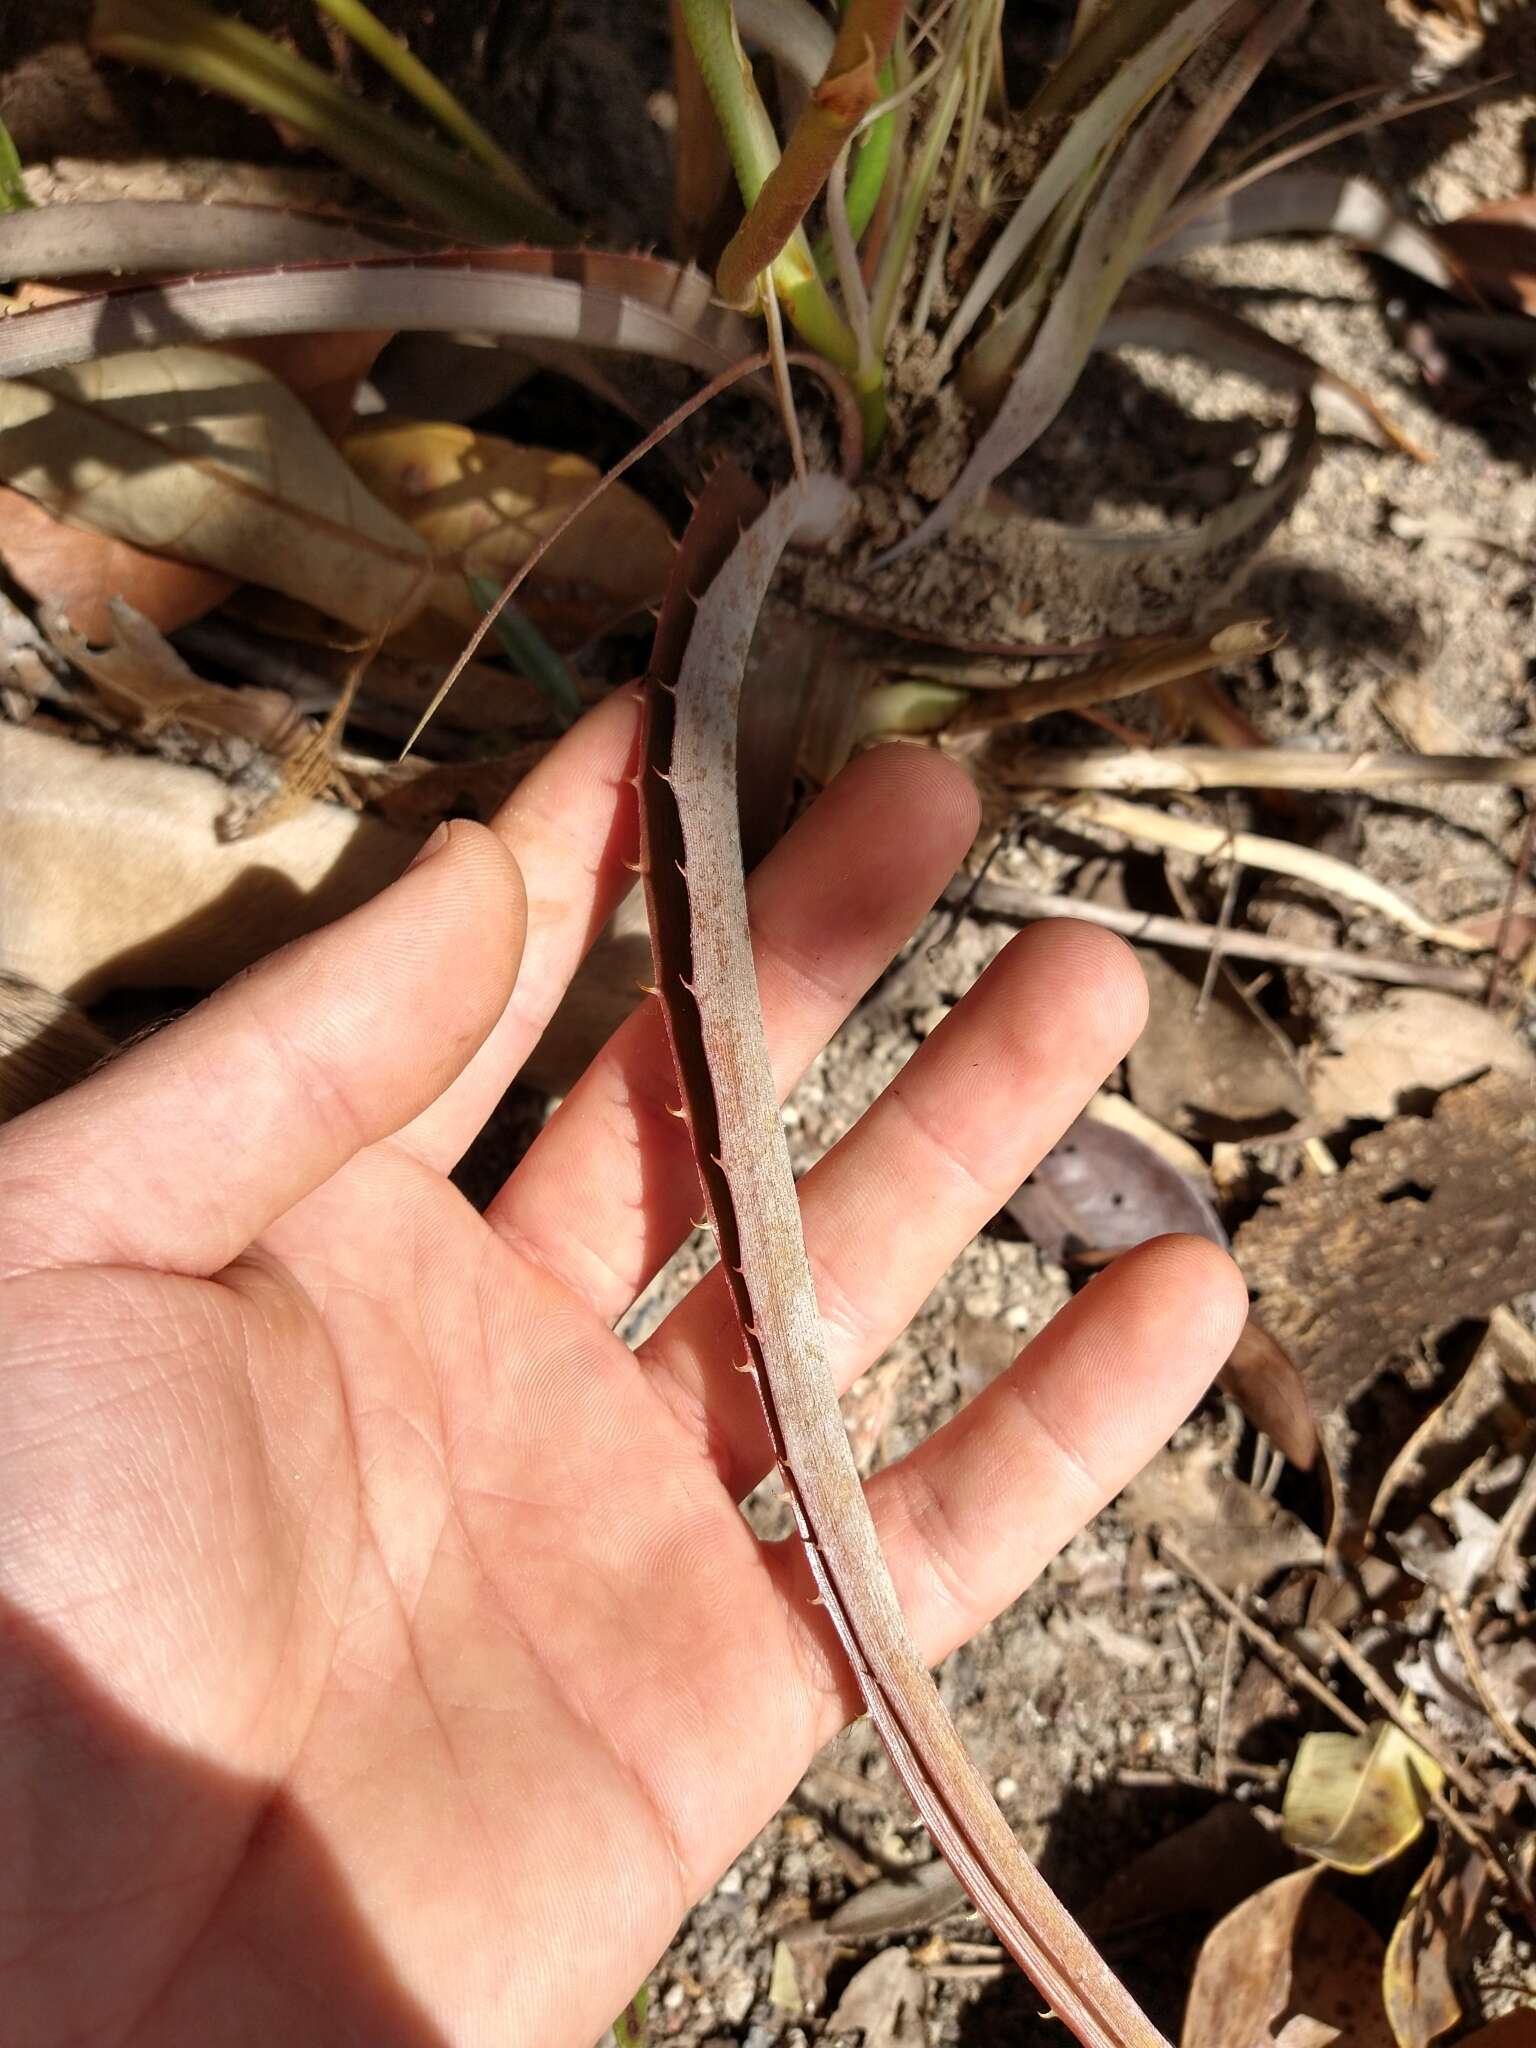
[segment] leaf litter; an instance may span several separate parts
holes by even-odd
[[[1074,1188],[1048,1162],[1034,1183],[1059,1212],[1031,1229],[1032,1243],[985,1236],[967,1254],[891,1369],[879,1368],[866,1392],[859,1469],[898,1454],[965,1384],[959,1341],[995,1333],[999,1363],[1066,1292],[1061,1262],[1085,1269],[1095,1255],[1174,1227],[1230,1239],[1259,1294],[1265,1325],[1251,1324],[1287,1365],[1260,1360],[1246,1397],[1249,1427],[1209,1406],[1120,1508],[1048,1574],[1018,1614],[958,1661],[951,1681],[998,1781],[1021,1786],[1009,1815],[1038,1828],[1085,1757],[1114,1785],[1114,1772],[1165,1768],[1170,1800],[1209,1796],[1227,1771],[1239,1795],[1209,1810],[1227,1816],[1200,1839],[1198,1827],[1169,1829],[1163,1878],[1143,1873],[1142,1899],[1183,1897],[1181,1911],[1210,1921],[1249,1893],[1247,1907],[1275,1891],[1273,1855],[1286,1854],[1269,1824],[1307,1788],[1307,1717],[1319,1702],[1291,1679],[1290,1722],[1238,1736],[1228,1707],[1253,1646],[1235,1622],[1211,1627],[1155,1533],[1163,1529],[1242,1613],[1266,1616],[1303,1661],[1318,1662],[1308,1611],[1355,1575],[1391,1596],[1345,1624],[1411,1694],[1438,1739],[1455,1739],[1488,1792],[1480,1823],[1514,1790],[1518,1748],[1511,1749],[1487,1700],[1519,1735],[1532,1700],[1521,1627],[1528,1616],[1531,1446],[1523,1291],[1531,1285],[1520,1218],[1527,1206],[1524,1096],[1530,1091],[1529,1036],[1519,994],[1530,934],[1500,903],[1516,853],[1517,812],[1497,791],[1427,792],[1415,818],[1393,806],[1308,797],[1275,811],[1266,799],[1192,797],[1179,816],[1150,804],[1021,815],[1017,797],[990,792],[1008,826],[998,867],[1069,895],[1094,887],[1094,860],[1137,883],[1116,899],[1162,907],[1172,890],[1186,924],[1204,921],[1213,969],[1167,989],[1161,952],[1147,951],[1159,1026],[1108,1100],[1171,1178],[1160,1181],[1142,1153],[1103,1147],[1103,1171]],[[285,742],[282,700],[309,735],[330,698],[262,680],[244,666],[264,655],[321,683],[345,672],[349,657],[303,647],[282,630],[256,630],[214,610],[215,637],[237,652],[211,663],[104,608],[115,582],[163,632],[217,604],[220,578],[253,573],[177,562],[146,551],[142,531],[164,545],[166,528],[136,509],[122,520],[127,537],[91,532],[96,590],[81,584],[49,637],[4,636],[6,716],[31,724],[0,735],[24,770],[2,829],[36,900],[7,937],[36,969],[44,996],[59,988],[94,1001],[142,976],[151,986],[216,978],[243,961],[217,908],[251,887],[258,861],[277,868],[243,937],[248,957],[342,903],[323,876],[357,862],[346,887],[366,891],[407,854],[415,836],[384,824],[385,808],[411,789],[492,788],[519,746],[538,750],[554,724],[514,677],[484,670],[442,729],[428,728],[423,760],[403,781],[385,773],[380,737],[361,723],[337,739],[335,791],[362,792],[365,810],[308,800],[251,846],[221,840],[249,762],[241,747],[280,759]],[[1293,448],[1273,515],[1290,514],[1259,568],[1288,641],[1230,663],[1229,702],[1241,705],[1247,731],[1220,743],[1250,747],[1271,740],[1336,748],[1383,746],[1382,728],[1371,724],[1382,667],[1416,679],[1430,709],[1455,712],[1455,742],[1429,751],[1496,754],[1527,745],[1512,676],[1476,637],[1516,589],[1520,554],[1431,554],[1420,528],[1432,513],[1490,533],[1530,531],[1510,479],[1496,464],[1486,473],[1508,517],[1467,495],[1474,475],[1481,491],[1485,470],[1468,469],[1466,432],[1447,428],[1401,380],[1417,375],[1410,349],[1384,378],[1379,329],[1365,345],[1336,287],[1331,311],[1320,296],[1305,325],[1286,330],[1290,315],[1242,302],[1242,278],[1279,276],[1291,256],[1264,241],[1238,249],[1228,218],[1193,261],[1227,323],[1209,318],[1204,383],[1228,396],[1283,349],[1335,369],[1346,399],[1337,419],[1378,442],[1380,399],[1392,393],[1390,419],[1436,458],[1440,473],[1422,484],[1402,454],[1323,441],[1315,467]],[[779,1824],[742,1861],[729,1939],[709,1901],[662,1967],[702,1986],[696,2023],[685,2003],[680,2039],[708,2039],[721,1955],[738,1976],[755,1940],[761,2001],[730,2012],[749,2030],[772,2008],[779,2022],[925,2040],[963,1994],[944,1958],[965,1952],[959,1898],[940,1865],[870,1887],[848,1874],[879,1864],[860,1854],[837,1860],[824,1828]],[[855,557],[794,567],[783,580],[788,603],[818,593],[846,595],[850,577],[892,619],[996,640],[1049,639],[1053,602],[1071,637],[1145,629],[1176,586],[1132,566],[1141,557],[1104,543],[1105,508],[1073,504],[1063,477],[1099,471],[1103,439],[1073,457],[1073,407],[1037,442],[1025,491],[1044,491],[1021,527],[1016,508],[992,500],[939,548],[864,576]],[[1299,1871],[1298,1895],[1271,1910],[1291,1944],[1257,1992],[1251,1977],[1274,1943],[1249,1921],[1231,1965],[1247,2003],[1226,2007],[1229,2018],[1269,2002],[1255,2041],[1402,2040],[1412,2033],[1392,1973],[1411,1976],[1406,2009],[1444,2015],[1493,1928],[1511,1967],[1509,1894],[1484,1884],[1475,1912],[1444,1903],[1459,1867],[1487,1878],[1487,1866],[1447,1834],[1417,1883],[1411,1915],[1400,1885],[1424,1847],[1418,1831],[1394,1899]],[[965,916],[933,960],[913,958],[829,1054],[790,1126],[798,1166],[845,1127],[883,1064],[922,1033],[917,1020],[949,1005],[1007,928],[986,916]],[[1493,299],[1522,304],[1525,222],[1495,183],[1445,196],[1430,182],[1441,226],[1417,244],[1404,227],[1430,225],[1379,178],[1378,239],[1387,254],[1417,248],[1441,263],[1461,238],[1460,266]],[[1316,965],[1256,967],[1221,957],[1221,932],[1231,922],[1314,950],[1396,949],[1405,961],[1465,962],[1481,971],[1496,949],[1510,964],[1493,1008],[1414,989],[1375,1005]],[[1340,480],[1365,478],[1392,521],[1370,537],[1381,605],[1405,611],[1432,585],[1438,644],[1399,640],[1375,673],[1339,651],[1348,635],[1376,630],[1319,583],[1287,582],[1286,548],[1327,564],[1342,543],[1351,562],[1365,560],[1363,530],[1341,514]],[[825,1976],[796,1970],[792,1987],[777,1951],[783,1943],[759,1933],[777,1902],[816,1886],[838,1927],[842,1955],[898,1933],[926,1934],[922,1949],[881,1951],[851,1982],[869,1977],[862,2002],[844,2009],[825,1995]],[[1220,501],[1234,474],[1219,484],[1201,452],[1227,427],[1194,404],[1188,453],[1152,433],[1176,527],[1192,534],[1213,495]],[[581,642],[620,618],[627,591],[595,587],[566,616],[578,686],[585,696],[624,676],[623,655],[589,668]],[[1176,548],[1202,604],[1246,572],[1266,517],[1237,539]],[[427,538],[436,566],[421,631],[441,632],[473,603],[462,560],[464,538]],[[869,1829],[862,1847],[882,1848],[884,1817],[898,1813],[865,1743],[845,1736],[841,1754],[867,1788],[838,1824]],[[384,723],[425,698],[405,646],[375,663],[359,690]],[[1299,1449],[1317,1427],[1362,1499],[1357,1509],[1332,1516]],[[661,300],[651,340],[693,360],[724,344],[731,329],[683,311],[665,341]],[[912,525],[920,508],[880,481],[865,489],[869,527],[886,546]],[[1165,739],[1163,699],[1133,696],[1115,705],[1118,745]],[[482,422],[450,448],[446,422],[409,424],[436,437],[450,494],[464,483],[458,451],[486,452],[502,424]],[[1102,357],[1086,374],[1099,422],[1142,405]],[[860,642],[880,686],[902,689],[915,666],[910,642]],[[1131,1720],[1086,1709],[1107,1668],[1147,1696]],[[33,795],[79,782],[79,817],[40,834]],[[1122,1847],[1128,1786],[1111,1834],[1090,1829],[1089,1864],[1135,1869]],[[1268,1414],[1260,1393],[1300,1367],[1296,1433]],[[519,431],[500,442],[532,463],[562,459],[556,435]],[[351,421],[351,388],[344,385],[323,433],[386,434],[393,425]],[[61,553],[34,573],[57,601],[64,532],[53,511],[34,513]],[[1301,295],[1354,275],[1318,247]],[[1462,401],[1476,410],[1492,387],[1446,359]],[[1475,1995],[1426,2040],[1472,2026],[1486,2014]],[[378,630],[385,603],[364,591],[353,640]],[[1008,568],[978,599],[966,553]],[[600,552],[605,568],[644,547],[624,528]],[[1186,2040],[1200,2041],[1203,1962],[1189,2004]],[[1341,1669],[1318,1681],[1372,1713]],[[212,293],[161,296],[200,320]],[[472,286],[458,309],[461,326],[495,294]],[[1233,327],[1236,318],[1265,320],[1272,351]],[[1290,844],[1298,858],[1278,870],[1264,864],[1269,844]],[[550,294],[559,322],[578,304],[577,289]],[[1286,1452],[1290,1470],[1268,1462],[1256,1429]],[[1183,400],[1193,391],[1188,364],[1166,375]],[[1052,677],[1042,663],[1020,664],[1010,682]],[[1133,544],[1167,565],[1165,534]],[[366,492],[416,527],[387,487]],[[1092,730],[1080,723],[1045,735],[1049,746]],[[392,318],[404,291],[367,300]],[[1176,330],[1150,333],[1137,368]],[[358,739],[382,757],[355,773]],[[1465,667],[1478,684],[1441,701]],[[658,567],[671,547],[653,513]],[[1392,1729],[1378,1739],[1389,1754],[1409,1739]],[[140,874],[114,848],[144,849]],[[1335,349],[1328,322],[1341,323],[1347,345]],[[1256,1957],[1245,1990],[1241,1949]],[[1360,1901],[1375,1933],[1342,1901]],[[44,874],[47,862],[75,871],[61,879]],[[1364,199],[1343,193],[1364,225]],[[1286,374],[1302,381],[1305,368],[1288,361]],[[485,762],[463,759],[466,748],[486,752]]]

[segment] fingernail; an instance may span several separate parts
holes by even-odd
[[[405,872],[410,872],[437,854],[447,843],[449,836],[449,826],[447,821],[439,824],[421,846],[411,860]]]

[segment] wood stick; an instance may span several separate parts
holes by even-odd
[[[1455,927],[1436,924],[1406,898],[1346,860],[1290,842],[1246,831],[1232,831],[1205,821],[1130,802],[1110,794],[1085,793],[1075,798],[1065,815],[1110,829],[1135,842],[1186,852],[1203,861],[1226,859],[1295,879],[1372,910],[1421,937],[1462,952],[1487,951],[1486,943]]]
[[[1119,750],[1037,749],[1008,756],[1001,769],[1009,786],[1114,791],[1145,790],[1192,791],[1215,788],[1273,788],[1319,790],[1380,790],[1415,784],[1485,784],[1515,788],[1536,788],[1536,755],[1496,756],[1326,751],[1292,748],[1234,749],[1190,746]]]
[[[1226,955],[1395,985],[1428,987],[1470,996],[1482,992],[1484,977],[1479,969],[1438,962],[1404,960],[1300,943],[1234,928],[1227,929],[1036,890],[1024,884],[1003,880],[954,885],[945,900],[972,908],[981,914],[1023,920],[1052,917],[1076,918],[1117,932],[1139,943],[1207,953],[1219,944]]]

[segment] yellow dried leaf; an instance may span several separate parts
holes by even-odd
[[[1383,2000],[1399,2048],[1425,2048],[1456,2026],[1463,2013],[1450,1976],[1450,1945],[1437,1894],[1445,1879],[1442,1861],[1437,1857],[1422,1873],[1411,1890],[1388,1943],[1382,1977]]]
[[[1314,1734],[1303,1739],[1286,1785],[1281,1832],[1288,1845],[1337,1868],[1359,1875],[1390,1861],[1419,1836],[1431,1798],[1443,1782],[1443,1772],[1431,1757],[1393,1725],[1382,1723],[1364,1735]]]
[[[345,456],[373,492],[429,545],[437,568],[423,614],[402,638],[402,645],[424,654],[455,654],[481,615],[464,579],[474,573],[501,585],[598,476],[594,466],[578,455],[516,444],[451,422],[394,421],[364,428],[343,442]],[[665,586],[674,549],[666,522],[645,500],[621,484],[612,484],[546,554],[516,601],[556,645],[575,646],[657,598]]]
[[[421,540],[367,491],[299,399],[264,368],[235,354],[191,346],[134,352],[19,379],[0,380],[0,477],[60,517],[122,541],[279,590],[371,634],[412,616],[424,591],[427,559]]]

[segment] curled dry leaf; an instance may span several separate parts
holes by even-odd
[[[1383,1944],[1367,1922],[1323,1887],[1321,1866],[1283,1876],[1241,1903],[1208,1935],[1199,1956],[1185,2014],[1180,2048],[1321,2048],[1342,2038],[1346,2048],[1392,2048],[1392,2038],[1380,2003],[1379,1980]]]
[[[1123,1098],[1102,1094],[1065,1134],[1004,1208],[1047,1255],[1065,1261],[1076,1252],[1098,1253],[1125,1249],[1165,1233],[1185,1232],[1204,1236],[1226,1249],[1228,1236],[1208,1197],[1210,1178],[1199,1153]],[[1309,1469],[1317,1452],[1317,1434],[1301,1375],[1288,1355],[1251,1313],[1219,1378],[1245,1412],[1298,1468]]]
[[[108,712],[137,737],[152,738],[170,724],[246,741],[262,751],[283,754],[310,728],[286,692],[249,686],[237,688],[210,683],[196,675],[156,628],[129,605],[114,597],[108,603],[110,639],[95,648],[49,603],[42,606],[39,620],[52,645],[93,683]]]
[[[1387,994],[1376,1007],[1356,1010],[1337,1020],[1309,1062],[1308,1079],[1315,1111],[1327,1130],[1352,1120],[1386,1121],[1399,1112],[1421,1112],[1444,1090],[1490,1069],[1529,1078],[1536,1070],[1536,1058],[1494,1013],[1478,1004],[1432,989],[1405,989]]]
[[[424,590],[427,551],[414,533],[368,494],[301,402],[267,369],[225,351],[182,346],[98,360],[0,383],[0,476],[49,510],[114,538],[275,588],[369,633],[383,632],[415,611]]]
[[[1426,2048],[1461,2023],[1463,2011],[1453,1978],[1485,1944],[1492,1930],[1487,1916],[1491,1887],[1487,1861],[1447,1835],[1410,1892],[1387,1945],[1382,1978],[1383,2001],[1399,2048]]]
[[[396,421],[364,428],[344,442],[345,458],[377,497],[430,547],[434,574],[421,612],[400,639],[407,651],[452,656],[483,614],[465,579],[483,575],[499,588],[590,487],[599,471],[581,456],[519,444],[445,421]],[[660,597],[670,570],[673,546],[667,524],[645,500],[622,483],[612,484],[547,552],[517,600],[544,634],[565,647],[579,644]]]
[[[1382,1722],[1363,1735],[1328,1732],[1304,1736],[1287,1781],[1282,1812],[1282,1835],[1289,1846],[1350,1874],[1367,1873],[1392,1860],[1419,1837],[1432,1796],[1445,1781],[1440,1765],[1395,1725]]]
[[[1283,1568],[1320,1563],[1324,1554],[1321,1542],[1299,1519],[1261,1493],[1220,1469],[1220,1451],[1202,1442],[1187,1449],[1162,1451],[1121,1496],[1121,1510],[1134,1526],[1169,1533],[1212,1582],[1227,1591],[1263,1583]]]
[[[1371,1529],[1399,1529],[1490,1449],[1501,1455],[1527,1455],[1536,1439],[1536,1340],[1508,1307],[1498,1306],[1490,1315],[1487,1328],[1459,1380],[1412,1434],[1383,1475],[1370,1514]]]

